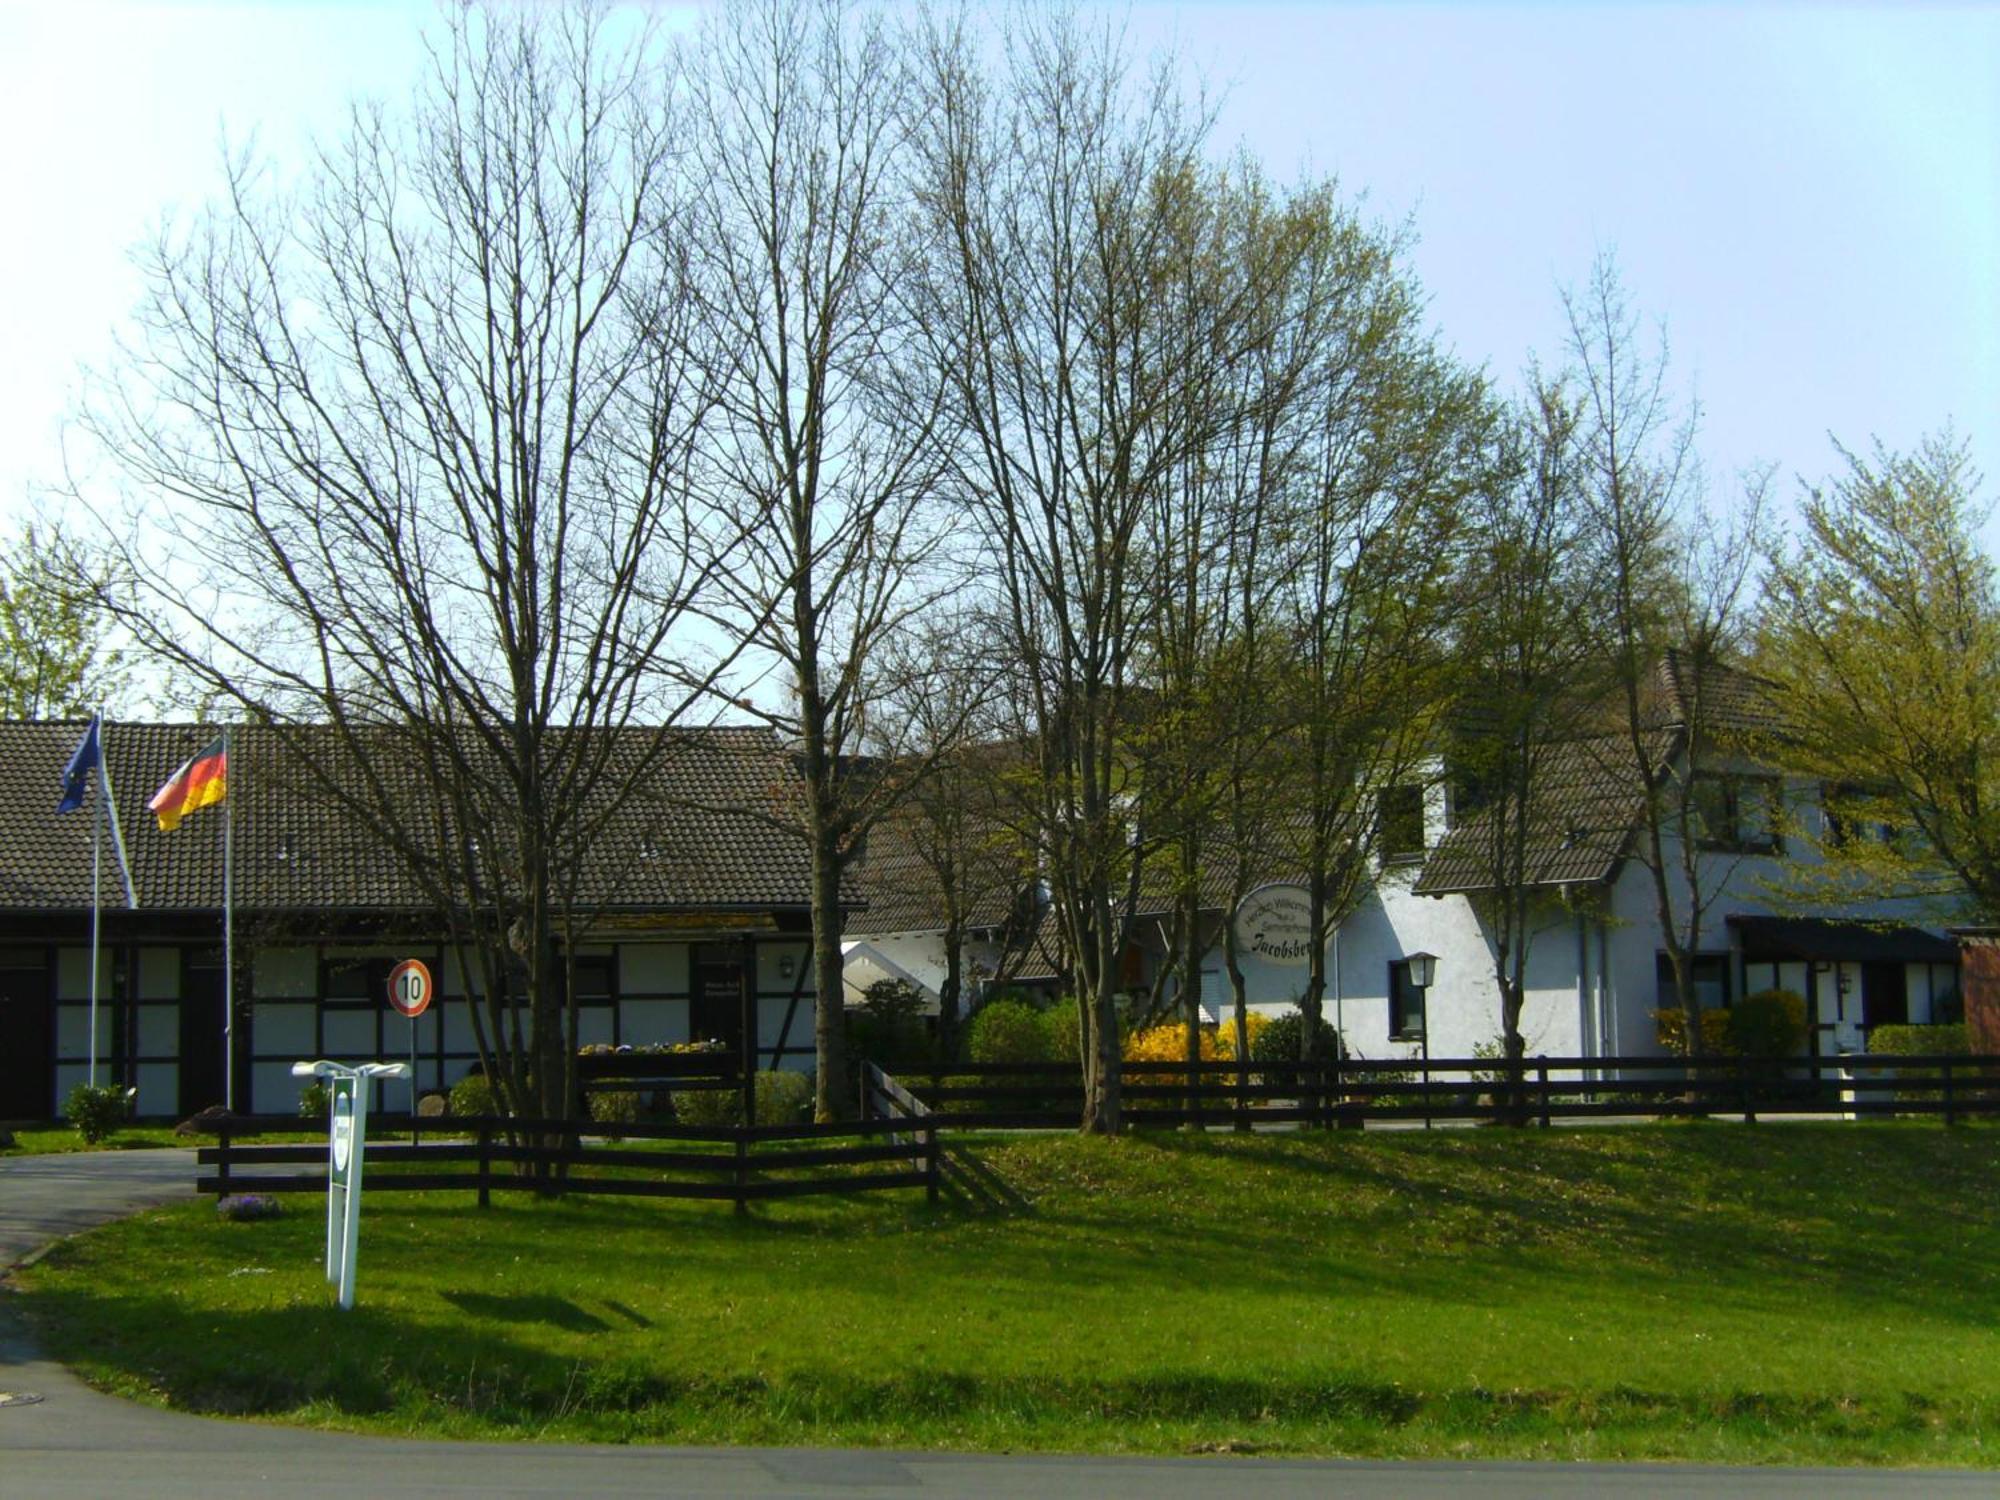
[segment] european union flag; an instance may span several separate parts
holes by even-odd
[[[100,716],[95,716],[63,773],[62,795],[56,810],[59,815],[81,809],[91,773],[100,763]]]

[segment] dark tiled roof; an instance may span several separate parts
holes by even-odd
[[[1728,664],[1711,663],[1697,675],[1692,659],[1683,651],[1671,650],[1663,658],[1658,669],[1662,722],[1686,726],[1699,714],[1711,731],[1723,737],[1764,735],[1783,729],[1775,698],[1775,686],[1769,680]]]
[[[930,835],[916,809],[905,807],[880,820],[870,832],[857,880],[867,906],[846,924],[851,935],[936,930],[943,926],[944,901],[939,874],[924,853],[924,842]],[[962,882],[969,906],[968,925],[973,928],[997,928],[1006,924],[1026,877],[1018,842],[996,823],[970,838],[969,867]]]
[[[651,790],[591,831],[582,894],[585,905],[631,910],[807,906],[810,889],[805,844],[784,825],[797,817],[796,767],[766,730],[725,728],[619,731],[612,754],[637,760],[662,732],[668,742]],[[367,792],[357,764],[322,755],[332,730],[243,728],[236,730],[231,772],[238,907],[245,910],[414,910],[428,905],[404,862],[386,846],[370,808],[407,808],[405,827],[422,828],[429,822],[420,780],[385,757],[371,760],[380,794]],[[74,909],[89,906],[93,805],[59,819],[55,814],[60,775],[85,727],[82,722],[0,722],[0,793],[11,813],[0,836],[0,910]],[[114,723],[105,732],[106,753],[141,909],[214,909],[221,904],[223,812],[215,807],[193,814],[173,833],[160,832],[144,804],[172,772],[220,732],[212,725]],[[312,782],[281,737],[287,733],[319,736],[315,758],[332,762],[337,789]],[[110,906],[124,901],[107,837],[101,895]]]
[[[1536,779],[1523,870],[1529,884],[1554,885],[1602,882],[1615,873],[1643,807],[1644,788],[1634,766],[1629,741],[1621,736],[1592,736],[1551,746]],[[1413,889],[1418,894],[1435,895],[1484,889],[1493,886],[1492,812],[1479,813],[1446,835],[1430,854]],[[1650,731],[1646,749],[1651,765],[1662,765],[1678,740],[1678,730]]]

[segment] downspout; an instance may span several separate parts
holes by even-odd
[[[1586,1056],[1603,1054],[1602,1037],[1593,1025],[1590,998],[1589,954],[1587,917],[1581,909],[1576,914],[1576,982],[1579,1028],[1579,1050]],[[1599,1070],[1591,1068],[1585,1070],[1585,1077],[1595,1081]]]
[[[1614,1056],[1621,1055],[1616,1023],[1616,1010],[1610,982],[1610,966],[1608,960],[1608,924],[1601,915],[1597,923],[1598,951],[1597,989],[1599,998],[1600,1036],[1608,1041],[1607,1055]]]
[[[1340,1051],[1343,1058],[1349,1053],[1344,1031],[1343,993],[1340,968],[1340,926],[1336,925],[1332,934],[1331,955],[1331,977],[1336,1014],[1336,1030]]]

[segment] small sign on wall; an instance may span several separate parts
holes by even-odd
[[[1304,967],[1311,957],[1311,897],[1305,886],[1291,883],[1270,883],[1249,892],[1238,905],[1233,922],[1239,952],[1282,967]]]

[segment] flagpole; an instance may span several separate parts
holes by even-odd
[[[99,782],[93,826],[93,867],[89,999],[88,1084],[94,1089],[97,1084],[101,908],[101,862],[104,807],[102,730],[101,717],[98,726],[98,768]]]
[[[225,789],[223,799],[225,810],[223,835],[224,855],[224,928],[225,946],[224,985],[225,1109],[234,1114],[233,979],[233,812],[239,786],[228,784],[236,780],[238,769],[233,762],[231,729],[226,725],[223,732]]]
[[[136,892],[115,798],[115,793],[110,776],[105,739],[105,724],[100,716],[99,736],[98,773],[109,819],[115,852],[118,856],[124,889],[129,909],[137,909]]]

